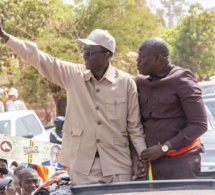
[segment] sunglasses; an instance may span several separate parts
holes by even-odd
[[[105,53],[108,51],[95,51],[85,50],[81,50],[81,55],[84,57],[91,57],[93,54],[98,53]]]

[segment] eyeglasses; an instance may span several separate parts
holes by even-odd
[[[52,152],[51,151],[51,155],[54,156],[60,156],[60,153]]]
[[[98,53],[105,53],[108,51],[95,51],[85,50],[81,50],[81,55],[84,57],[91,57],[93,54]]]

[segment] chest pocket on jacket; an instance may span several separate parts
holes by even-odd
[[[171,112],[175,110],[175,106],[177,105],[176,98],[175,96],[169,96],[165,97],[159,97],[159,108],[160,108],[159,110],[164,113],[166,114],[170,114]]]
[[[106,98],[106,110],[108,118],[113,119],[120,119],[122,118],[127,114],[125,101],[125,97],[120,97],[122,98]]]
[[[83,129],[78,128],[74,127],[73,127],[71,132],[70,133],[70,137],[68,134],[69,142],[71,143],[68,143],[70,147],[70,156],[73,160],[75,158],[78,152],[79,147],[81,140],[81,136],[83,132]]]

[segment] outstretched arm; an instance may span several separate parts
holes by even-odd
[[[2,25],[2,21],[0,19],[0,37],[6,41],[4,42],[7,42],[9,38],[9,36],[3,29]]]

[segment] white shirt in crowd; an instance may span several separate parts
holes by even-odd
[[[2,101],[0,101],[0,112],[4,112],[4,105]]]
[[[7,111],[11,111],[22,110],[27,110],[27,109],[23,101],[19,100],[15,100],[15,101],[10,100],[6,103],[7,107]]]

